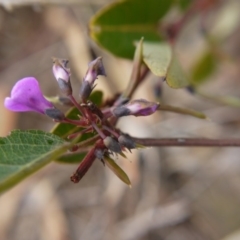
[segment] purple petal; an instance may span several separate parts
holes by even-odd
[[[13,111],[18,112],[33,111],[38,112],[44,114],[45,110],[54,107],[50,102],[45,99],[41,91],[37,80],[33,77],[27,77],[18,81],[14,86],[11,92],[11,97],[7,97],[4,102],[5,107],[10,110]]]

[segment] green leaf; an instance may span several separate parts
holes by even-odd
[[[104,157],[104,161],[107,166],[114,172],[116,176],[118,176],[120,180],[121,180],[130,187],[131,187],[131,183],[126,173],[118,166],[114,160],[109,157]]]
[[[52,134],[44,132],[37,130],[31,130],[27,131],[13,130],[9,136],[0,138],[0,193],[1,193],[12,187],[31,174],[35,172],[45,165],[59,156],[65,152],[69,148],[71,144],[64,141],[60,138]]]
[[[67,136],[70,134],[81,130],[81,128],[71,124],[61,123],[57,123],[51,131],[54,134],[65,139],[67,139]],[[90,96],[89,100],[96,104],[98,106],[100,106],[102,102],[103,94],[101,91],[94,91]],[[73,107],[69,109],[69,111],[65,114],[67,118],[77,120],[79,119],[78,116],[80,114],[76,107]]]
[[[158,31],[159,21],[168,11],[171,7],[172,1],[158,0],[150,0],[146,1],[138,0],[125,0],[116,2],[115,2],[102,9],[93,17],[89,23],[90,35],[99,45],[109,51],[113,54],[120,57],[132,59],[134,54],[134,42],[139,40],[143,36],[145,40],[152,41],[157,41],[161,39],[161,37]]]
[[[195,85],[203,83],[207,78],[208,77],[213,73],[217,66],[216,61],[217,60],[213,53],[210,51],[208,51],[204,53],[194,66],[193,65],[191,76],[191,83],[193,83]]]
[[[143,45],[143,60],[148,67],[152,72],[153,74],[166,80],[167,84],[172,88],[181,88],[185,87],[189,85],[189,82],[184,73],[177,59],[173,54],[173,52],[169,44],[168,43],[152,42],[144,42]]]

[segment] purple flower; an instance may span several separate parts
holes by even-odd
[[[139,100],[133,100],[127,103],[127,104],[112,108],[112,112],[114,116],[118,117],[129,116],[127,115],[142,116],[147,116],[152,114],[158,109],[159,105],[159,103],[150,102],[146,100],[142,99],[137,99]]]
[[[14,86],[11,92],[11,97],[7,97],[4,102],[4,106],[8,109],[15,112],[21,112],[32,111],[44,114],[47,109],[53,109],[54,107],[51,102],[47,101],[44,97],[41,91],[37,80],[33,77],[27,77],[18,81]]]

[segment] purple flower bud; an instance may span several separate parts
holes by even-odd
[[[18,81],[14,86],[11,92],[11,97],[7,97],[4,102],[4,106],[8,109],[15,112],[21,112],[32,111],[44,114],[47,109],[53,109],[54,107],[51,102],[47,101],[44,97],[41,91],[37,80],[33,77],[27,77]]]
[[[113,152],[120,153],[122,151],[121,148],[120,144],[115,140],[112,138],[108,136],[109,137],[107,137],[103,140],[104,144],[107,148]]]
[[[98,75],[102,75],[106,76],[102,61],[102,57],[101,57],[96,58],[96,59],[89,63],[87,72],[85,76],[84,81],[90,82],[89,83],[92,87],[94,83],[94,82],[97,78]]]
[[[95,86],[94,87],[94,83],[97,78],[97,76],[102,75],[106,76],[102,61],[102,57],[98,57],[93,61],[89,63],[87,72],[83,80],[83,83],[80,90],[80,96],[82,100],[86,100],[88,98],[92,91]]]
[[[70,79],[70,69],[68,68],[67,67],[68,60],[63,59],[53,58],[53,69],[52,67],[53,73],[57,81],[62,92],[66,95],[71,95],[72,93],[72,89]]]
[[[53,68],[52,68],[54,76],[55,76],[56,80],[61,79],[65,81],[65,82],[69,82],[70,76],[70,70],[71,69],[67,68],[68,60],[55,58],[51,58],[53,59]]]
[[[139,116],[147,116],[152,114],[158,109],[159,105],[159,103],[150,102],[146,100],[142,99],[137,99],[139,100],[134,100],[127,103],[127,104],[112,108],[112,112],[115,117],[121,117],[130,115]]]

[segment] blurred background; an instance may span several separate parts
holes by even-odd
[[[78,166],[52,163],[24,181],[0,197],[0,240],[9,240],[108,240],[112,239],[121,240],[240,240],[240,148],[196,148],[164,147],[139,150],[127,155],[129,159],[115,159],[127,173],[132,183],[131,189],[124,184],[108,169],[104,168],[100,162],[96,162],[79,184],[73,184],[69,178]],[[37,78],[46,97],[59,95],[58,87],[51,70],[53,56],[69,59],[75,96],[77,96],[82,79],[87,69],[87,64],[97,56],[103,56],[107,77],[100,77],[96,89],[104,91],[104,100],[124,89],[128,82],[132,65],[131,61],[118,58],[100,49],[88,36],[88,21],[99,9],[113,1],[104,0],[0,0],[0,136],[5,136],[13,129],[40,129],[48,132],[55,124],[46,117],[31,113],[16,114],[5,109],[3,105],[4,98],[9,95],[12,87],[17,80],[27,76],[33,76]],[[215,1],[204,17],[204,25],[223,39],[218,47],[222,54],[213,71],[204,77],[204,83],[199,87],[206,96],[193,95],[184,89],[178,90],[171,89],[150,73],[146,80],[135,92],[134,98],[141,98],[181,107],[189,108],[204,112],[208,117],[208,121],[163,111],[146,118],[122,118],[117,127],[130,134],[139,137],[192,137],[231,138],[240,136],[240,114],[238,102],[235,107],[215,101],[208,96],[230,96],[240,97],[240,0],[223,1]],[[183,28],[176,44],[179,59],[187,72],[191,70],[193,64],[210,45],[206,40],[202,26],[203,19],[197,14]],[[176,7],[166,17],[166,22],[175,20],[181,14]]]

